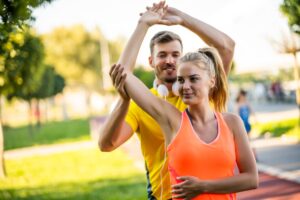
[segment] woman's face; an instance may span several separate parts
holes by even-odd
[[[207,67],[202,63],[196,64],[192,62],[184,62],[179,65],[178,73],[177,74],[177,78],[179,85],[179,94],[185,104],[190,105],[195,105],[204,100],[208,101],[209,97],[209,92],[210,88],[214,86],[214,81],[213,79],[209,77],[209,72]]]

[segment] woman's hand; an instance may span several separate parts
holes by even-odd
[[[181,182],[177,184],[172,185],[172,197],[173,199],[182,198],[186,200],[188,200],[193,198],[198,195],[203,193],[205,191],[204,188],[204,182],[199,179],[195,177],[189,176],[180,176],[182,177],[177,177],[177,180],[180,180]]]

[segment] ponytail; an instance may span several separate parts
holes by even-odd
[[[226,110],[226,105],[228,97],[228,89],[227,78],[224,69],[223,64],[218,52],[215,48],[202,48],[197,51],[204,54],[213,62],[214,73],[211,75],[215,77],[215,83],[214,87],[210,89],[209,95],[209,99],[212,103],[216,111],[220,112]]]

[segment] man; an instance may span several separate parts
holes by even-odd
[[[113,83],[120,95],[120,97],[116,106],[106,121],[101,132],[99,139],[99,146],[101,151],[112,151],[118,147],[126,141],[136,132],[140,140],[142,152],[145,160],[145,165],[147,173],[148,189],[148,199],[152,200],[157,199],[171,199],[171,189],[167,167],[165,163],[165,145],[162,131],[158,124],[147,114],[133,102],[131,102],[125,91],[123,86],[122,77],[112,69],[110,73]],[[120,58],[119,63],[123,66],[127,65],[133,68],[138,54],[139,49],[147,32],[148,28],[155,24],[174,25],[180,25],[190,30],[199,36],[207,45],[215,47],[218,51],[223,61],[225,72],[229,73],[234,50],[234,41],[226,35],[213,27],[199,20],[194,18],[183,12],[174,8],[165,6],[163,1],[158,4],[153,4],[154,9],[166,9],[166,13],[161,20],[157,21],[156,19],[148,18],[142,15],[134,32],[128,42],[125,48],[131,50],[123,52]],[[182,111],[186,108],[181,99],[172,92],[172,88],[176,80],[176,65],[177,59],[182,55],[182,43],[180,38],[177,34],[167,31],[158,32],[151,40],[150,45],[151,54],[149,57],[149,64],[154,70],[156,78],[155,86],[151,90],[154,94],[158,96],[166,95],[165,99]],[[161,86],[165,86],[169,93],[159,95],[155,88]]]

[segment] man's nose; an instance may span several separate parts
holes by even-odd
[[[167,55],[166,62],[166,63],[170,64],[174,64],[175,60],[170,54],[168,57]]]

